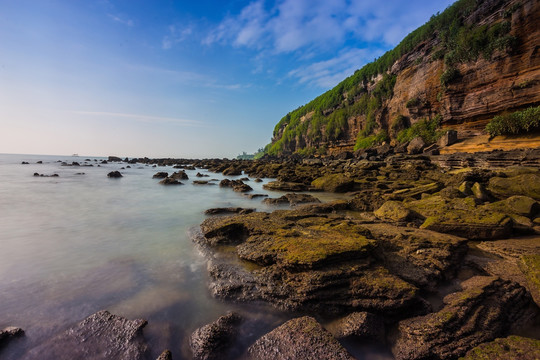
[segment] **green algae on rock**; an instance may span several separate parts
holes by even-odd
[[[343,174],[336,173],[334,174],[325,175],[314,180],[313,180],[311,184],[315,189],[322,190],[329,192],[344,192],[353,191],[355,183],[353,179]]]
[[[473,349],[468,351],[466,355],[459,360],[514,360],[518,359],[523,360],[535,360],[540,359],[540,340],[532,339],[514,335],[504,338],[498,338],[491,342],[481,344]]]
[[[540,174],[536,173],[527,173],[511,177],[494,177],[489,180],[488,190],[499,196],[506,197],[514,195],[521,195],[530,197],[536,200],[540,200]]]

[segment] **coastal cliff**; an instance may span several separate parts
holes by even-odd
[[[487,123],[495,116],[540,105],[540,2],[534,0],[520,1],[486,0],[482,1],[460,0],[407,36],[396,48],[359,70],[332,89],[303,106],[289,113],[276,125],[271,143],[266,147],[265,152],[274,155],[298,153],[302,155],[329,154],[366,148],[386,142],[395,146],[410,140],[405,132],[419,122],[430,128],[457,130],[459,138],[466,138],[483,133]]]

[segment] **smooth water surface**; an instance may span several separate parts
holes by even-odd
[[[228,188],[191,184],[197,171],[211,176],[202,180],[225,178],[220,174],[209,173],[205,170],[186,171],[190,179],[181,186],[162,186],[151,176],[158,171],[174,172],[173,168],[140,165],[121,163],[98,164],[104,159],[62,156],[0,155],[0,328],[10,325],[25,328],[26,335],[0,350],[0,358],[11,360],[23,358],[27,350],[99,310],[105,309],[130,319],[143,318],[150,322],[143,332],[150,346],[149,359],[154,359],[166,348],[171,349],[175,359],[189,358],[187,338],[193,330],[233,309],[253,318],[260,318],[263,325],[254,331],[263,333],[292,316],[261,305],[234,305],[211,298],[207,289],[206,263],[190,239],[189,230],[204,221],[203,210],[214,207],[255,207],[262,211],[276,209],[263,205],[260,198],[252,200]],[[249,181],[255,193],[267,193],[274,197],[282,195],[262,190],[262,184]],[[106,173],[118,169],[124,176],[119,179],[109,179]],[[59,160],[69,163],[75,161],[93,166],[62,166]],[[56,173],[60,177],[34,177],[34,172],[47,175]],[[315,194],[323,200],[330,197],[326,194]]]

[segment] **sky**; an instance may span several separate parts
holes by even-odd
[[[44,154],[137,157],[183,157],[187,158],[234,157],[243,152],[253,153],[270,142],[274,126],[284,115],[330,89],[355,71],[397,45],[408,33],[429,20],[430,16],[445,9],[453,1],[397,0],[218,0],[177,1],[162,0],[0,0],[0,153]]]

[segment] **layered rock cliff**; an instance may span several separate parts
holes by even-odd
[[[299,154],[330,153],[369,147],[386,141],[394,145],[407,140],[404,130],[422,121],[428,126],[456,129],[462,138],[481,132],[489,120],[497,115],[540,104],[540,6],[540,0],[459,0],[442,13],[432,17],[430,21],[406,37],[397,47],[358,71],[331,90],[285,116],[276,126],[271,144],[267,145],[266,152],[272,154]]]

